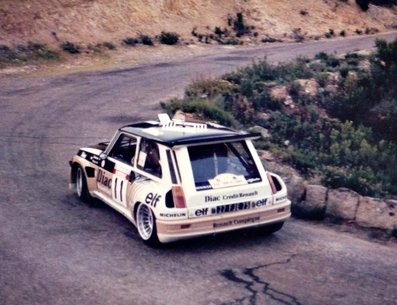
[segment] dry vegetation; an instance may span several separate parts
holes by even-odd
[[[24,1],[2,0],[0,4],[0,44],[10,45],[25,44],[30,40],[48,45],[50,47],[59,47],[60,42],[68,41],[81,45],[95,44],[107,41],[117,45],[127,37],[143,35],[155,36],[163,32],[177,32],[185,42],[198,42],[192,35],[192,30],[205,34],[213,34],[216,26],[222,29],[229,27],[228,21],[240,12],[244,15],[245,21],[252,29],[252,37],[245,40],[259,41],[271,39],[294,39],[322,37],[330,32],[338,36],[342,31],[346,35],[365,33],[366,29],[384,31],[397,26],[396,9],[370,5],[369,11],[363,12],[353,0],[315,0],[297,1],[275,0],[120,0],[28,0]]]

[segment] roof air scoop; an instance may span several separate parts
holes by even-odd
[[[158,114],[158,119],[159,117],[160,124],[163,129],[177,129],[181,128],[185,131],[190,131],[195,132],[206,131],[207,129],[207,124],[197,123],[191,122],[187,122],[183,120],[175,119],[171,120],[167,113],[160,113],[162,114]]]

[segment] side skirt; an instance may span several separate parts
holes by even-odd
[[[114,209],[125,217],[131,222],[134,224],[133,217],[130,211],[127,209],[123,207],[118,204],[116,204],[111,200],[107,197],[100,193],[96,191],[92,192],[91,191],[91,195],[96,198],[97,198],[102,201],[109,206]]]

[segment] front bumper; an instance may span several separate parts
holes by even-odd
[[[282,222],[288,219],[291,215],[291,202],[287,200],[284,202],[256,211],[240,212],[218,216],[212,216],[176,221],[168,221],[158,220],[156,221],[158,237],[161,243],[166,243],[178,240],[212,234],[229,231],[252,227],[272,224],[273,223]]]

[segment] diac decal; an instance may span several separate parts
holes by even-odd
[[[239,192],[241,193],[227,194],[221,196],[219,195],[216,196],[212,195],[208,195],[204,197],[205,202],[215,202],[223,200],[231,200],[240,198],[253,197],[258,195],[258,191],[255,191],[247,193]]]
[[[99,169],[97,178],[97,182],[101,185],[107,187],[110,191],[112,183],[112,179],[106,176],[105,172],[100,169]]]

